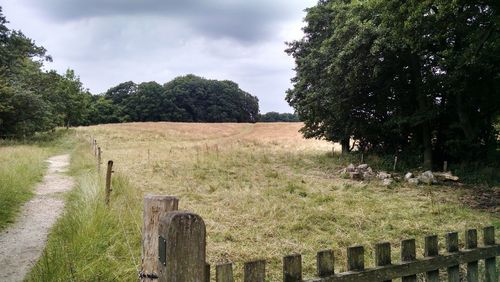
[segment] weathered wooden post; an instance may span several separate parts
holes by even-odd
[[[107,166],[106,180],[105,195],[105,201],[106,205],[109,205],[110,198],[110,194],[112,190],[111,187],[111,175],[113,172],[112,168],[113,166],[113,161],[111,160],[109,160]]]
[[[94,156],[97,156],[97,146],[98,148],[97,142],[98,141],[94,140]]]
[[[97,162],[97,170],[100,175],[101,157],[102,152],[100,147],[98,147]]]
[[[143,225],[142,234],[142,257],[140,277],[142,281],[151,281],[158,277],[158,235],[160,218],[164,216],[169,212],[176,211],[178,208],[178,201],[177,197],[156,195],[146,195],[144,198]]]
[[[159,259],[158,258],[159,278],[159,282],[206,282],[206,230],[204,222],[202,218],[194,213],[183,211],[173,211],[160,218],[158,245]]]
[[[397,155],[396,157],[395,155],[394,160],[393,171],[397,171],[396,170],[398,159]]]
[[[443,163],[443,172],[447,172],[448,170],[448,163],[449,162],[445,161]]]

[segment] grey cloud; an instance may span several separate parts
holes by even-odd
[[[296,15],[298,5],[292,1],[287,2],[259,0],[250,1],[244,0],[214,0],[210,1],[198,0],[169,0],[165,1],[159,0],[89,0],[85,1],[77,0],[48,0],[44,1],[34,0],[28,0],[31,5],[53,20],[65,22],[90,18],[116,16],[128,16],[147,15],[171,18],[190,27],[200,35],[213,38],[229,38],[246,43],[260,41],[272,36],[272,26],[278,22]]]

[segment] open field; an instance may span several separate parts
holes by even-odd
[[[432,233],[443,234],[448,231],[493,224],[499,226],[498,215],[466,208],[460,201],[461,189],[454,187],[406,187],[403,183],[386,188],[375,181],[370,183],[356,182],[338,177],[337,170],[346,163],[331,154],[332,144],[316,140],[304,140],[298,132],[301,124],[197,124],[175,123],[134,123],[78,128],[79,134],[96,138],[103,150],[104,160],[111,159],[115,160],[115,171],[137,189],[134,204],[121,216],[133,218],[137,226],[141,226],[141,197],[147,193],[174,195],[180,197],[180,209],[191,210],[201,215],[206,222],[208,238],[207,252],[210,263],[236,261],[236,274],[241,273],[241,262],[259,258],[268,259],[273,281],[279,276],[281,255],[297,252],[304,254],[304,266],[306,275],[313,276],[315,251],[326,248],[334,248],[338,263],[345,260],[345,247],[354,244],[372,245],[380,240],[390,240],[397,248],[399,240],[414,236],[422,244],[423,236]],[[369,265],[373,263],[370,248],[367,255]],[[131,240],[139,240],[140,234],[134,234]],[[337,265],[338,270],[344,269],[344,265]]]

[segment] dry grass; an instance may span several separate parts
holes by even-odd
[[[499,218],[492,214],[473,210],[463,206],[459,200],[460,191],[444,187],[428,189],[397,184],[388,188],[375,183],[354,182],[338,177],[336,172],[343,163],[331,155],[332,144],[323,141],[303,139],[298,131],[301,123],[243,124],[148,123],[123,124],[95,126],[77,129],[82,135],[95,136],[103,150],[104,159],[114,159],[116,172],[126,176],[138,190],[141,198],[145,193],[174,195],[180,197],[180,208],[198,213],[206,221],[208,238],[207,252],[210,263],[232,261],[236,263],[235,274],[240,277],[243,261],[261,258],[267,259],[272,281],[280,280],[281,256],[295,252],[303,254],[305,277],[314,276],[315,252],[325,248],[334,248],[338,270],[343,270],[347,245],[362,244],[369,247],[380,240],[389,240],[396,248],[402,238],[415,237],[420,246],[424,235],[493,224],[499,226]],[[141,220],[140,207],[142,202],[138,201],[131,215],[139,225]],[[372,249],[368,248],[366,256],[369,265],[373,265]],[[393,251],[396,260],[398,252]]]

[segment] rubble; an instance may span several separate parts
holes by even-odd
[[[390,186],[393,182],[393,179],[389,178],[385,178],[384,180],[383,178],[382,185],[386,186]]]
[[[431,170],[424,172],[418,176],[418,180],[423,183],[429,185],[436,183],[438,183],[437,182]]]

